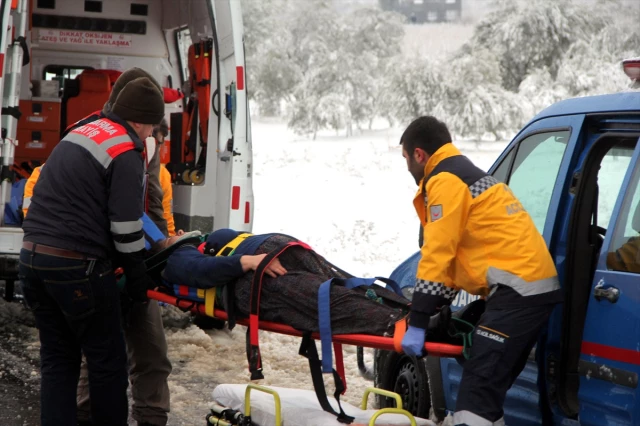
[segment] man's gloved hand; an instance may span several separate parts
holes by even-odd
[[[426,330],[418,327],[409,326],[403,338],[402,343],[402,348],[405,354],[410,356],[414,356],[419,357],[424,355],[424,350],[425,338]]]
[[[134,280],[127,280],[125,287],[126,292],[133,302],[142,303],[147,303],[149,300],[147,296],[147,290],[155,288],[156,286],[152,279],[147,276],[148,275],[144,275]]]

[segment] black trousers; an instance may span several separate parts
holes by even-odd
[[[463,373],[454,416],[454,425],[459,426],[490,426],[503,424],[503,407],[507,391],[524,368],[529,355],[537,340],[540,330],[546,323],[555,305],[551,304],[509,309],[497,309],[489,303],[486,310],[481,317],[474,331],[472,340],[471,357],[463,364]]]
[[[119,294],[111,262],[70,259],[34,253],[21,249],[19,272],[25,300],[34,314],[40,337],[41,379],[41,422],[42,426],[77,425],[76,397],[82,350],[87,358],[89,377],[93,425],[123,426],[127,424],[128,414],[127,389],[128,385],[127,360],[121,322]]]

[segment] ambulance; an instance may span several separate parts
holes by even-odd
[[[126,69],[138,67],[148,71],[164,89],[166,119],[170,128],[169,136],[157,153],[172,175],[175,229],[196,229],[206,232],[225,227],[251,231],[253,212],[251,127],[248,108],[241,4],[238,0],[0,0],[0,16],[3,30],[0,34],[0,97],[2,104],[0,154],[1,199],[5,209],[0,216],[0,280],[6,281],[5,298],[12,298],[23,234],[20,213],[23,183],[35,168],[44,163],[67,126],[102,108],[117,77]]]

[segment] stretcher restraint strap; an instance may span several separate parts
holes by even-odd
[[[147,214],[143,214],[141,219],[143,224],[143,230],[145,241],[145,246],[147,250],[150,249],[153,244],[165,239],[165,237],[155,223],[151,220]]]
[[[235,327],[235,313],[234,309],[235,299],[234,301],[235,294],[233,284],[227,284],[224,288],[225,296],[222,298],[227,300],[226,307],[228,311],[228,325],[230,331]],[[216,256],[230,256],[234,254],[238,246],[247,238],[252,236],[252,233],[242,233],[235,238],[220,249]],[[213,317],[215,317],[215,300],[217,292],[216,288],[206,290],[205,295],[205,307],[206,315]],[[204,243],[197,249],[203,254],[206,247],[206,243]]]
[[[402,345],[402,341],[406,332],[407,326],[407,317],[405,317],[395,323],[395,326],[393,339],[393,343],[395,351],[399,353],[403,353]]]
[[[353,277],[346,279],[333,278],[321,284],[319,289],[318,298],[318,316],[322,356],[322,369],[323,373],[330,373],[332,370],[332,354],[331,349],[332,337],[331,324],[330,301],[330,289],[333,284],[342,285],[349,289],[353,289],[357,287],[374,285],[376,280],[383,282],[397,294],[402,296],[401,289],[395,281],[382,277],[364,278]],[[338,368],[337,352],[336,350],[336,365]]]
[[[337,420],[342,423],[349,424],[353,422],[354,417],[349,416],[344,412],[339,399],[340,395],[345,391],[344,386],[340,377],[334,369],[332,372],[336,389],[334,395],[339,408],[339,414],[329,403],[324,384],[323,376],[316,346],[314,341],[309,333],[305,333],[298,353],[308,359],[314,388],[318,400],[323,410],[333,414],[337,416]]]
[[[251,380],[256,380],[263,379],[261,360],[258,335],[259,327],[259,308],[261,292],[261,288],[265,269],[280,255],[285,251],[291,247],[298,246],[311,251],[311,247],[305,243],[298,241],[294,242],[290,242],[272,251],[264,258],[255,271],[251,287],[249,325],[248,329],[249,341],[247,348],[249,367],[251,374]]]

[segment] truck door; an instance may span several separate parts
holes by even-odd
[[[579,405],[579,423],[584,426],[609,424],[624,425],[640,424],[640,391],[638,387],[638,375],[640,371],[640,271],[640,145],[637,134],[618,136],[619,143],[611,147],[601,162],[597,181],[600,197],[608,196],[611,201],[599,200],[596,214],[599,234],[606,234],[589,291],[585,296],[587,307],[578,365],[580,379],[578,395]]]
[[[214,228],[229,227],[237,230],[250,231],[253,219],[252,154],[250,124],[246,84],[242,11],[237,0],[211,1],[216,23],[216,33],[219,74],[220,82],[218,95],[214,93],[212,102],[219,104],[214,108],[219,112],[217,117],[211,114],[210,123],[217,119],[219,123],[217,135],[210,135],[209,140],[218,140],[216,180],[216,207]]]
[[[2,27],[0,27],[0,100],[2,109],[1,130],[1,168],[0,176],[2,180],[0,194],[0,203],[2,207],[0,215],[0,224],[4,226],[4,205],[10,199],[12,178],[10,169],[13,164],[15,143],[19,114],[18,110],[22,67],[28,63],[29,57],[25,36],[27,29],[28,7],[28,0],[1,0],[0,5],[0,20]]]
[[[198,43],[211,37],[212,46],[207,45],[207,52],[211,51],[213,59],[200,62],[197,67],[205,66],[210,72],[198,75],[201,84],[211,89],[196,96],[206,96],[206,102],[200,104],[199,111],[208,110],[208,123],[199,129],[207,135],[206,150],[201,142],[197,143],[198,137],[194,135],[195,158],[188,160],[181,159],[180,148],[173,150],[171,164],[190,167],[180,170],[183,182],[173,186],[175,229],[196,229],[206,232],[226,227],[251,232],[253,219],[252,156],[250,123],[245,68],[243,26],[241,2],[237,0],[196,0],[189,2],[183,2],[189,12],[191,33],[189,38]],[[199,112],[193,121],[197,127],[188,131],[193,135],[198,134]],[[183,124],[180,117],[173,129]],[[195,161],[197,170],[190,169]],[[166,1],[166,5],[181,2]],[[190,61],[186,57],[182,67]],[[201,58],[209,56],[195,54]],[[206,164],[202,168],[202,158]]]

